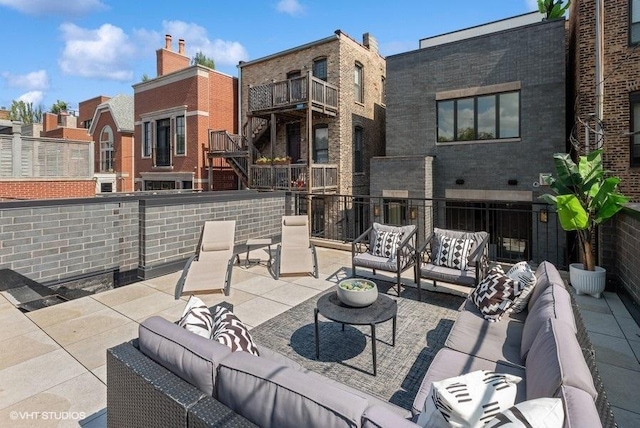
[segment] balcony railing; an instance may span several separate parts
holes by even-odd
[[[306,164],[296,164],[272,165],[252,165],[250,168],[250,187],[259,190],[267,189],[295,191],[307,191],[307,176],[308,168]],[[313,164],[311,171],[311,192],[337,191],[338,169],[337,165],[327,164]]]
[[[249,111],[255,113],[261,111],[265,111],[279,109],[299,109],[305,107],[302,105],[309,101],[308,91],[308,82],[309,76],[302,76],[272,83],[250,87],[248,105]],[[338,88],[320,79],[310,76],[311,80],[311,102],[314,109],[323,111],[329,113],[333,113],[337,112],[338,106]]]

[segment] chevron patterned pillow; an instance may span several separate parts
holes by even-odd
[[[434,260],[434,264],[454,269],[463,270],[467,269],[469,253],[474,244],[474,240],[464,239],[460,239],[442,235],[438,237],[438,250]]]
[[[230,311],[222,306],[217,306],[214,316],[214,330],[212,334],[211,339],[229,347],[233,352],[240,351],[244,351],[259,357],[259,351],[245,325]]]
[[[488,420],[514,405],[517,389],[517,385],[522,379],[517,376],[492,372],[485,370],[479,370],[458,376],[431,383],[430,393],[425,402],[417,422],[422,427],[480,427]]]
[[[178,325],[195,334],[208,338],[210,338],[214,324],[213,317],[209,309],[203,301],[195,296],[191,296],[186,305],[181,318],[178,322]]]
[[[516,263],[507,273],[507,275],[516,282],[514,293],[515,297],[513,306],[511,308],[512,311],[518,313],[523,311],[527,307],[530,296],[536,284],[537,280],[534,272],[526,261]]]
[[[513,304],[515,281],[497,270],[492,270],[471,293],[469,297],[475,304],[486,319],[493,322],[500,320],[504,313],[508,312]]]

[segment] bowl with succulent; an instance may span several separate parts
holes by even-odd
[[[346,305],[354,307],[365,307],[370,305],[375,302],[378,296],[378,292],[376,284],[371,280],[359,278],[351,278],[340,281],[337,287],[337,295],[339,300]]]

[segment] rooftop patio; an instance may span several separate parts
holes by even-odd
[[[10,294],[3,291],[0,300],[0,318],[4,327],[0,333],[0,424],[15,426],[106,426],[106,349],[136,337],[138,324],[149,316],[159,315],[173,321],[180,317],[187,297],[174,301],[173,292],[180,273],[176,272],[24,314],[17,309]],[[596,349],[596,360],[619,427],[640,426],[640,404],[634,397],[634,388],[640,381],[640,329],[616,294],[606,292],[603,300],[581,296],[577,298],[592,341]],[[252,328],[261,324],[335,285],[338,280],[350,275],[350,252],[318,247],[320,278],[290,276],[275,280],[264,264],[250,266],[236,265],[233,270],[231,295],[226,297],[220,293],[201,296],[209,306],[224,301],[232,303],[239,318]],[[249,257],[265,259],[267,254],[262,250],[256,250]],[[451,287],[449,292],[463,294],[468,290]],[[436,295],[423,292],[423,301],[428,301]],[[390,276],[380,274],[373,277],[382,280],[392,280]],[[404,283],[413,285],[411,275],[408,271]],[[309,313],[309,324],[314,317]]]

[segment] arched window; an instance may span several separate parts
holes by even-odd
[[[110,126],[106,125],[100,133],[100,172],[112,172],[114,169],[114,143],[113,132]]]

